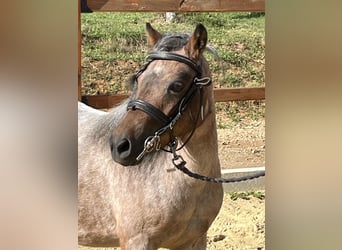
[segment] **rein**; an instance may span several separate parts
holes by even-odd
[[[194,173],[185,167],[186,161],[179,155],[176,152],[184,147],[188,142],[194,133],[200,114],[203,121],[203,87],[211,85],[211,78],[207,77],[201,78],[202,72],[200,66],[190,59],[184,56],[174,53],[162,51],[164,52],[153,52],[148,55],[145,63],[135,75],[135,82],[137,85],[137,79],[146,69],[153,60],[169,60],[181,62],[187,65],[197,73],[193,80],[191,87],[187,91],[179,103],[178,110],[173,116],[169,117],[153,105],[143,100],[135,99],[130,100],[127,107],[127,110],[140,110],[146,113],[163,125],[161,129],[157,130],[154,135],[146,138],[143,151],[137,156],[136,160],[138,161],[142,159],[146,153],[150,153],[154,150],[159,151],[160,149],[173,154],[172,164],[179,170],[191,177],[199,180],[217,183],[224,183],[244,181],[260,177],[265,175],[264,171],[238,178],[221,178],[209,177]],[[173,134],[173,129],[176,123],[182,115],[198,89],[200,92],[200,112],[198,112],[193,128],[190,134],[183,144],[178,148],[178,141]],[[160,136],[168,131],[170,134],[170,141],[168,145],[171,150],[161,148],[160,141]]]
[[[177,154],[175,149],[177,146],[177,140],[175,141],[170,143],[169,146],[173,155],[172,163],[176,168],[184,173],[189,176],[196,179],[203,181],[211,182],[216,183],[229,183],[245,181],[265,176],[265,171],[260,171],[254,174],[252,174],[240,177],[225,178],[217,177],[210,177],[198,174],[191,171],[185,166],[186,162],[183,158],[182,156]],[[179,163],[176,162],[178,161]]]

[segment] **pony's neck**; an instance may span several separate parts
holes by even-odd
[[[192,147],[196,148],[196,152],[197,150],[197,146],[200,145],[204,145],[207,152],[209,151],[212,152],[217,152],[217,135],[216,126],[215,113],[210,113],[205,119],[200,126],[196,128],[194,133],[192,137],[189,141],[187,145],[188,146],[187,148],[191,149]]]
[[[192,137],[187,144],[184,151],[187,157],[187,161],[191,168],[199,170],[203,174],[218,175],[219,164],[218,153],[217,133],[216,122],[215,109],[212,92],[208,90],[210,97],[204,99],[208,101],[204,105],[205,112],[204,121],[199,121],[200,125],[196,129]]]

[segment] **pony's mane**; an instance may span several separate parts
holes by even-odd
[[[153,52],[160,51],[167,51],[169,52],[181,49],[183,47],[186,45],[190,37],[190,34],[185,33],[183,34],[165,34],[155,45],[152,50]]]
[[[181,34],[167,34],[162,37],[155,45],[152,50],[152,52],[163,51],[171,52],[172,51],[178,50],[185,46],[189,40],[189,39],[191,35],[190,33],[183,33]],[[207,43],[205,50],[206,51],[214,56],[215,60],[219,61],[221,59],[218,53],[213,47],[208,44]]]

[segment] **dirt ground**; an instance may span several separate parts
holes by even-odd
[[[258,250],[265,249],[265,199],[260,199],[252,196],[248,196],[249,199],[245,199],[239,198],[233,201],[229,193],[225,193],[223,203],[220,212],[208,231],[208,237],[207,250]],[[241,122],[227,129],[218,129],[219,156],[222,168],[237,168],[248,167],[265,166],[265,121],[262,117],[262,119],[245,122]],[[78,250],[99,250],[102,248],[95,248],[79,247]],[[107,250],[115,250],[121,248],[107,248]]]
[[[219,158],[221,164],[221,168],[233,168],[256,167],[265,166],[265,119],[258,119],[260,120],[243,121],[228,129],[218,129]]]

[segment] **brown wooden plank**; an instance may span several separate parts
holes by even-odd
[[[265,87],[256,87],[254,88],[222,88],[214,90],[214,97],[216,102],[240,101],[249,100],[260,100],[265,99]],[[115,95],[106,95],[84,96],[82,97],[82,101],[92,107],[99,109],[107,109],[112,107],[120,103],[127,98],[128,98],[128,94],[117,94]]]
[[[265,10],[265,0],[185,0],[183,4],[181,5],[180,10],[186,12],[190,11],[197,12],[211,12],[209,11],[218,12],[225,12],[244,11],[257,12],[261,12]]]
[[[216,102],[238,101],[251,100],[260,100],[265,99],[265,88],[263,87],[256,87],[252,88],[225,88],[215,89],[214,92],[214,97]]]
[[[168,11],[175,12],[187,12],[191,11],[200,12],[209,12],[211,11],[216,12],[245,11],[256,12],[265,11],[265,0],[177,0],[179,1],[171,0],[100,0],[88,0],[87,4],[90,9],[94,11],[143,11],[164,12]]]
[[[174,11],[178,9],[178,1],[172,0],[129,0],[88,0],[87,2],[90,9],[94,11],[138,11],[136,12],[143,11],[156,11],[154,12],[170,10]]]
[[[127,98],[129,96],[126,94],[118,94],[114,95],[102,95],[86,96],[82,96],[82,102],[86,103],[88,105],[98,109],[106,109],[111,108],[115,106]]]

